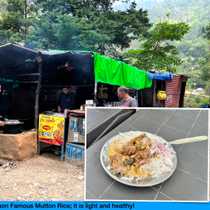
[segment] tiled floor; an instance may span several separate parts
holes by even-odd
[[[120,132],[124,132],[132,130],[138,130],[151,132],[163,137],[164,138],[169,141],[180,138],[203,135],[208,135],[208,111],[204,110],[142,110],[138,110],[136,113],[119,125],[117,127],[87,149],[86,180],[86,199],[119,200],[166,200],[207,201],[207,165],[208,143],[207,141],[174,146],[178,156],[178,167],[172,177],[160,185],[150,188],[136,188],[123,185],[110,178],[105,172],[101,166],[99,156],[101,148],[108,139]]]

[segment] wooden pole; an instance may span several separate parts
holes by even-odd
[[[153,85],[153,107],[156,107],[156,94],[157,96],[156,89],[156,80],[154,80]]]
[[[97,91],[98,87],[97,82],[95,82],[94,87],[94,101],[96,105],[97,103]]]
[[[35,108],[34,106],[35,112],[35,118],[34,122],[35,128],[37,132],[37,151],[39,155],[40,153],[40,143],[38,137],[38,126],[39,122],[38,124],[39,114],[39,103],[41,87],[42,79],[42,71],[43,65],[42,54],[39,52],[36,58],[36,61],[38,65],[38,70],[39,76],[36,90],[35,97]]]

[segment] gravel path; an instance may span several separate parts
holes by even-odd
[[[12,164],[12,167],[0,167],[0,200],[54,200],[83,200],[84,194],[84,171],[82,163],[61,161],[57,157],[48,155],[42,155],[40,156],[35,156],[34,158]]]

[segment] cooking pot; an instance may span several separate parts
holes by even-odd
[[[23,124],[25,123],[18,121],[20,120],[6,120],[5,123],[3,130],[3,133],[8,134],[17,134],[23,132],[24,128],[23,130]]]

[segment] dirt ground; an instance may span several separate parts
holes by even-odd
[[[19,162],[8,162],[0,167],[0,200],[34,200],[38,201],[43,200],[83,200],[84,196],[84,170],[83,163],[79,162],[74,162],[60,161],[58,157],[51,155],[42,155],[40,156],[36,156],[31,159]]]

